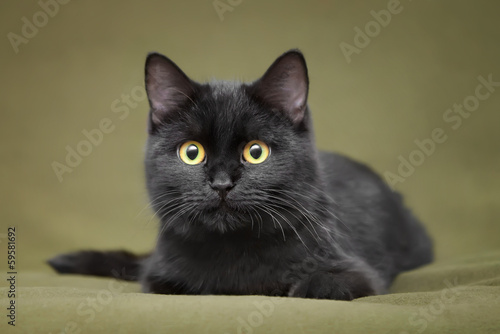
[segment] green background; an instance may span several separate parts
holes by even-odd
[[[445,110],[474,93],[479,75],[500,81],[500,5],[494,1],[401,1],[402,10],[348,63],[339,46],[342,42],[354,44],[355,27],[362,28],[373,19],[369,11],[387,9],[387,1],[243,1],[219,18],[212,1],[73,1],[59,7],[59,12],[15,53],[7,36],[11,32],[21,35],[23,16],[30,20],[41,9],[36,1],[5,1],[0,4],[1,59],[0,104],[1,193],[0,232],[3,238],[9,225],[17,227],[18,271],[50,271],[43,261],[57,253],[80,249],[107,249],[124,248],[136,251],[149,251],[154,245],[157,223],[149,209],[143,179],[143,149],[146,136],[147,101],[143,100],[123,120],[111,108],[113,102],[142,84],[144,59],[148,51],[159,51],[171,58],[193,79],[203,81],[213,78],[251,80],[258,78],[278,55],[297,46],[306,56],[311,81],[309,100],[315,123],[317,144],[322,149],[342,152],[367,163],[380,173],[397,171],[399,154],[406,158],[416,147],[414,140],[428,138],[434,128],[442,128],[448,136],[413,174],[395,187],[405,195],[408,204],[423,221],[435,240],[438,260],[495,249],[499,246],[500,176],[500,88],[494,93],[455,131],[442,119]],[[85,138],[81,131],[96,129],[103,118],[111,119],[115,127],[60,183],[51,166],[54,161],[64,163],[67,145],[73,148]],[[1,252],[5,255],[5,245],[2,241]],[[0,269],[6,265],[2,255]]]

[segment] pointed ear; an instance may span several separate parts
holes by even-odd
[[[305,60],[301,52],[297,50],[290,50],[279,57],[270,67],[262,77],[250,86],[251,94],[272,108],[278,109],[291,119],[295,125],[301,123],[304,118],[307,106],[307,99],[309,82]]]
[[[145,67],[145,85],[151,109],[150,125],[149,126],[150,132],[157,126],[163,123],[166,117],[173,112],[177,110],[190,100],[194,92],[194,87],[195,83],[188,78],[176,64],[162,54],[156,53],[150,53],[147,57]]]

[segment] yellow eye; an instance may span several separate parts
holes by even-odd
[[[196,165],[202,163],[205,158],[205,151],[202,145],[195,141],[188,141],[180,146],[178,154],[181,160],[185,163],[191,165]]]
[[[258,140],[253,140],[246,144],[243,150],[243,156],[246,161],[252,164],[259,164],[263,162],[268,158],[270,151],[269,147],[263,142]]]

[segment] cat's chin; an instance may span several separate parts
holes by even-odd
[[[250,219],[248,215],[242,211],[240,206],[235,202],[229,198],[222,199],[218,196],[215,196],[205,201],[204,205],[199,207],[202,211],[200,218],[203,224],[218,230],[223,231],[230,230],[246,226]]]
[[[205,211],[200,217],[200,223],[204,226],[209,230],[222,233],[248,228],[252,224],[249,216],[243,213],[239,212],[232,208],[226,203],[221,203],[216,209]]]

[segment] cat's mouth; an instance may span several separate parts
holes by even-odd
[[[215,211],[219,211],[225,213],[234,212],[236,208],[234,206],[231,200],[228,200],[225,196],[221,196],[216,204],[214,208]]]
[[[236,204],[231,196],[231,194],[227,192],[217,192],[212,196],[210,196],[210,199],[206,202],[208,210],[210,211],[214,211],[231,212],[236,210],[237,208],[235,204]]]
[[[222,210],[229,210],[230,208],[225,199],[223,198],[222,197],[219,203],[219,208]]]
[[[232,205],[231,201],[221,198],[216,198],[218,199],[213,198],[202,203],[198,208],[208,215],[216,215],[220,216],[220,215],[224,216],[233,212],[236,212],[236,208]]]
[[[232,206],[226,201],[220,201],[219,205],[205,211],[205,214],[202,215],[202,220],[203,224],[211,230],[215,230],[223,233],[231,230],[235,230],[243,227],[247,225],[247,218],[245,213],[241,212]]]
[[[197,225],[202,226],[211,231],[216,231],[222,233],[239,230],[243,228],[251,227],[253,222],[257,222],[258,212],[253,217],[251,213],[256,211],[255,208],[250,207],[241,193],[231,191],[221,196],[219,192],[207,192],[204,197],[197,198],[196,212],[192,212],[188,219]]]

